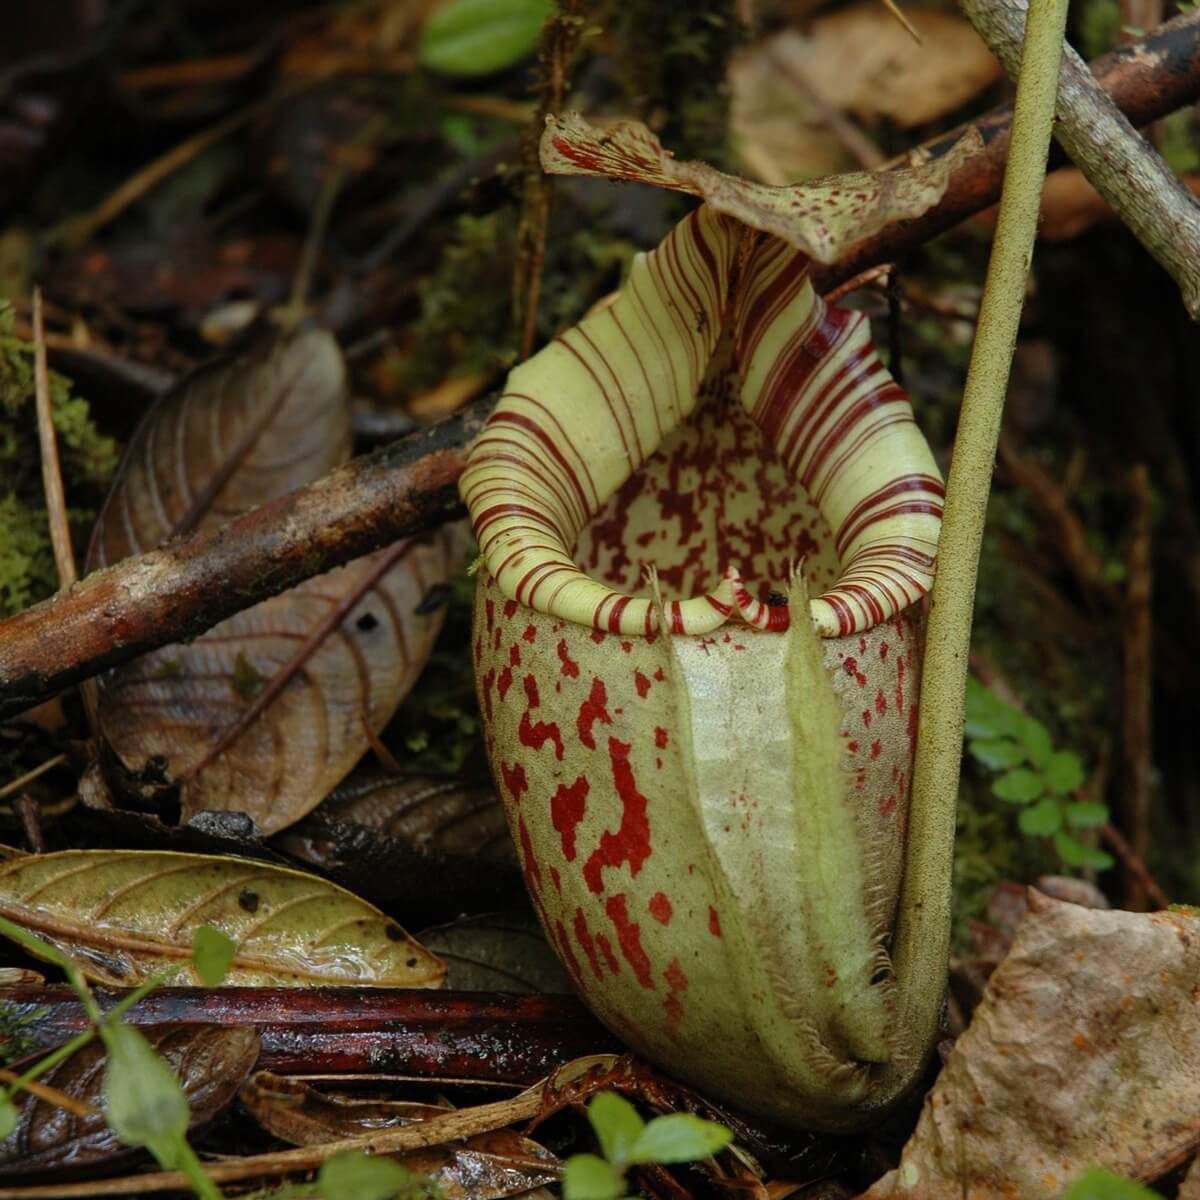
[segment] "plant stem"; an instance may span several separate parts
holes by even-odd
[[[1050,141],[1068,0],[1036,0],[1028,20],[1016,98],[1011,141],[995,238],[964,394],[949,479],[926,641],[905,870],[893,950],[897,982],[895,1026],[906,1040],[883,1090],[892,1096],[912,1083],[935,1039],[945,983],[951,921],[952,871],[969,650],[978,563],[1005,396],[1025,292]]]
[[[223,1200],[223,1194],[204,1169],[195,1152],[185,1138],[181,1137],[178,1146],[178,1167],[187,1178],[194,1194],[202,1200]]]

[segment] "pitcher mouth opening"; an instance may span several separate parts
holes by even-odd
[[[625,636],[708,634],[732,620],[769,632],[788,628],[788,608],[768,602],[797,562],[805,562],[814,627],[824,638],[859,634],[893,617],[920,598],[930,587],[944,490],[931,454],[913,419],[909,399],[881,364],[863,314],[825,305],[811,287],[807,259],[779,240],[744,243],[740,226],[704,206],[680,223],[656,250],[635,260],[628,282],[611,305],[591,314],[511,373],[505,394],[474,447],[460,485],[489,572],[506,598],[552,617]],[[645,588],[644,567],[653,564],[670,598],[660,604]]]

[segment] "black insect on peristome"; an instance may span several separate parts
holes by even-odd
[[[777,591],[771,590],[767,596],[765,602],[769,607],[785,607],[788,603],[788,599],[786,595]]]

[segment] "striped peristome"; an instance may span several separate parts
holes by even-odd
[[[742,243],[743,228],[704,205],[679,224],[656,250],[638,258],[621,293],[512,372],[499,406],[476,444],[461,484],[487,567],[505,596],[550,615],[625,635],[654,633],[658,617],[649,595],[630,596],[591,578],[574,562],[573,549],[582,529],[692,411],[723,332],[729,338],[733,356],[726,369],[739,378],[741,403],[821,510],[833,534],[842,571],[836,585],[811,600],[812,617],[822,636],[850,635],[889,619],[923,595],[930,585],[943,490],[931,453],[913,420],[910,402],[878,360],[864,315],[827,305],[814,293],[804,257],[774,238],[748,246],[734,282],[733,262]],[[706,594],[669,600],[666,610],[673,633],[709,634],[734,614],[756,625],[770,619],[739,585],[739,563],[725,563],[728,573]]]
[[[595,1013],[635,1049],[681,1077],[751,1111],[796,1124],[840,1130],[861,1123],[890,1098],[891,1064],[921,1056],[891,1019],[894,982],[887,951],[903,873],[920,678],[920,598],[930,586],[943,488],[906,396],[879,362],[862,315],[827,305],[813,291],[805,254],[706,200],[651,252],[636,259],[622,291],[512,372],[498,407],[472,450],[461,485],[483,554],[471,641],[485,742],[534,906],[556,952]],[[677,187],[650,134],[624,126],[625,142],[588,134],[573,162]],[[870,188],[855,181],[846,211],[872,205]],[[556,155],[577,151],[557,127]],[[750,184],[734,191],[742,208],[755,197]],[[835,232],[821,216],[821,244]]]

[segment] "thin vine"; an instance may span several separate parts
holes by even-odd
[[[957,797],[962,753],[967,670],[977,572],[1002,413],[1030,265],[1054,115],[1068,4],[1067,0],[1037,0],[1030,7],[1016,96],[1011,143],[994,243],[964,393],[948,485],[924,656],[920,722],[913,779],[905,873],[893,948],[897,985],[895,1023],[906,1041],[883,1091],[890,1097],[910,1085],[936,1035],[949,946],[952,869]]]

